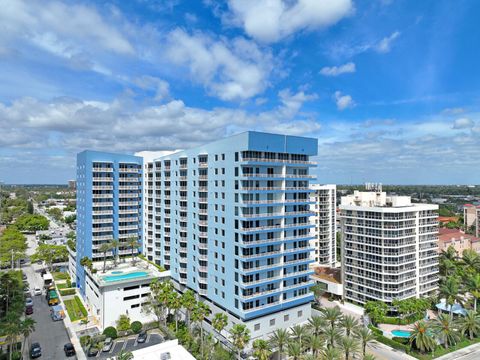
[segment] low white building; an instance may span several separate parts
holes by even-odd
[[[156,267],[141,259],[137,259],[136,265],[132,265],[130,261],[120,264],[116,267],[103,272],[103,262],[98,262],[94,263],[94,267],[97,271],[93,273],[88,270],[86,271],[85,302],[91,314],[95,317],[98,322],[98,326],[102,329],[109,326],[116,326],[116,322],[122,314],[128,315],[131,321],[139,321],[143,323],[157,320],[153,314],[147,314],[142,307],[149,299],[151,282],[155,279],[163,281],[170,279],[170,271],[161,271]]]
[[[132,352],[133,358],[135,360],[195,360],[195,358],[182,346],[178,344],[178,340],[177,339],[168,341],[158,344],[137,350]]]
[[[68,272],[73,282],[77,277],[76,276],[76,252],[72,250],[71,250],[69,246],[65,246],[67,247],[68,255]]]

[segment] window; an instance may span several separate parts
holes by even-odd
[[[255,331],[259,331],[260,329],[260,323],[258,323],[254,325],[254,329]]]
[[[288,315],[284,315],[284,322],[288,322],[289,320],[289,315],[287,314]]]
[[[225,160],[225,154],[222,154],[222,160]]]
[[[274,326],[275,324],[275,319],[271,319],[270,322],[270,326]]]
[[[297,312],[297,315],[299,318],[303,316],[303,310],[302,312],[301,310]]]

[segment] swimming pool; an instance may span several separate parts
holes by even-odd
[[[112,282],[130,279],[138,278],[148,276],[148,273],[144,271],[136,271],[138,272],[133,272],[124,274],[114,275],[109,275],[103,276],[103,280],[107,282]]]
[[[410,331],[397,329],[396,330],[392,330],[391,333],[394,337],[402,337],[406,338],[410,337],[411,333]]]
[[[116,274],[121,274],[124,272],[122,271],[112,271],[111,274],[118,275]]]

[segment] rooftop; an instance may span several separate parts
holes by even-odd
[[[341,278],[341,269],[339,268],[334,268],[328,267],[318,266],[314,268],[315,273],[312,276],[313,279],[317,278],[332,282],[337,284],[341,284],[342,283]]]
[[[174,340],[168,341],[152,346],[136,350],[132,352],[134,360],[195,360],[195,358],[182,346],[178,344],[178,340],[176,339]]]
[[[103,261],[98,261],[93,264],[96,273],[91,274],[92,278],[101,286],[116,285],[120,283],[125,283],[140,280],[151,279],[165,277],[170,277],[170,271],[162,271],[154,265],[151,264],[143,259],[137,258],[135,264],[129,259],[114,266],[113,261],[107,261],[106,271],[103,273]]]
[[[458,229],[454,229],[440,228],[439,231],[439,241],[442,242],[447,242],[455,240],[464,239],[468,239],[472,242],[475,242],[480,241],[480,238],[474,236],[469,234],[467,234],[462,231]]]

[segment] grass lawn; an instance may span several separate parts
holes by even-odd
[[[70,277],[68,273],[62,272],[53,272],[52,275],[55,281],[56,280],[65,280],[70,279]]]
[[[86,310],[78,296],[74,296],[76,297],[74,299],[66,300],[64,301],[66,309],[71,321],[76,321],[86,317],[88,315]]]
[[[67,284],[65,283],[59,283],[61,284],[57,284],[57,287],[60,291],[60,289],[64,289],[67,288]]]

